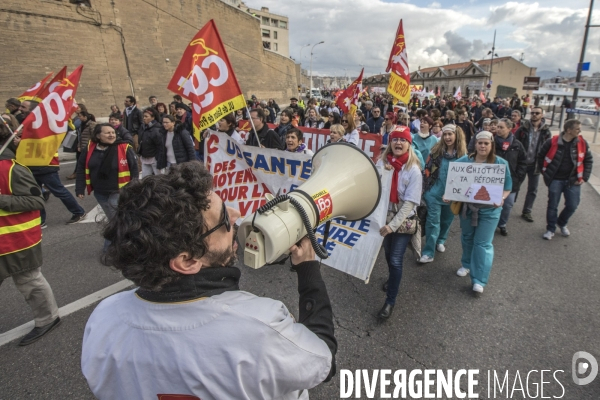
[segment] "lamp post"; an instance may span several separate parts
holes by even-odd
[[[590,25],[594,0],[590,0],[590,3],[587,20],[584,33],[583,42],[580,55],[580,58],[577,70],[576,78],[575,82],[580,82],[582,73],[582,66],[584,59],[587,42],[589,30],[590,27],[600,27],[599,25]],[[571,108],[575,110],[579,92],[579,88],[576,86],[573,91],[573,96],[571,104]],[[571,112],[568,116],[569,119],[574,117]]]
[[[309,92],[312,98],[312,90],[313,82],[312,77],[313,79],[312,70],[312,60],[314,47],[320,44],[322,44],[325,42],[323,41],[322,41],[312,46],[311,50],[310,69],[310,85]]]
[[[491,54],[490,70],[489,79],[489,83],[488,83],[490,91],[490,96],[492,91],[492,89],[491,91],[492,85],[492,78],[493,64],[494,56],[498,57],[498,55],[494,53],[495,49],[496,29],[494,32],[494,37],[493,41],[492,50],[488,52],[488,55]]]
[[[310,45],[311,44],[306,44],[308,45],[301,46],[300,53],[300,69],[301,67],[300,76],[300,81],[301,79],[300,85],[303,86],[302,81],[302,51],[305,47],[309,47]]]

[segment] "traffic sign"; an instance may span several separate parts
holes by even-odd
[[[596,116],[600,115],[600,112],[598,111],[586,110],[581,109],[577,109],[567,108],[566,111],[568,114],[570,113],[588,115],[592,115]]]

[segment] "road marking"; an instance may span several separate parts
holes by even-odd
[[[100,205],[97,205],[96,207],[88,212],[83,220],[82,220],[77,223],[92,223],[101,222],[105,219],[105,215]]]
[[[66,188],[75,186],[75,184],[74,184],[68,184],[63,186]]]
[[[73,164],[77,162],[78,161],[68,161],[66,162],[60,162],[60,165],[64,165]]]
[[[133,285],[133,282],[126,279],[82,298],[78,300],[60,308],[59,313],[60,317],[63,318],[77,311],[87,307],[101,300],[125,289]],[[34,320],[4,333],[0,334],[0,346],[2,346],[25,335],[34,328]]]

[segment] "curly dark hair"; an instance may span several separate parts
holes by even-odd
[[[212,187],[212,177],[202,164],[197,162],[188,162],[172,166],[167,175],[149,176],[142,180],[132,181],[121,190],[118,206],[115,215],[104,228],[103,236],[111,242],[102,260],[105,265],[111,265],[120,270],[123,276],[142,288],[155,291],[160,290],[164,285],[178,280],[182,275],[169,268],[170,260],[187,251],[192,258],[201,258],[208,250],[203,240],[198,238],[207,229],[203,214],[210,206],[210,195]]]

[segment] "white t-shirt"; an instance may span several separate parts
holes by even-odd
[[[346,142],[355,144],[357,147],[359,144],[359,136],[358,129],[357,131],[356,129],[351,132],[344,135],[344,139]]]
[[[116,294],[102,301],[95,309],[86,325],[83,341],[81,364],[82,371],[94,395],[100,399],[156,399],[158,394],[195,395],[203,400],[218,399],[308,399],[307,390],[316,386],[326,378],[331,367],[332,355],[325,342],[303,325],[296,322],[283,303],[272,299],[259,297],[243,291],[230,291],[207,298],[174,303],[155,303],[142,299],[132,290]]]

